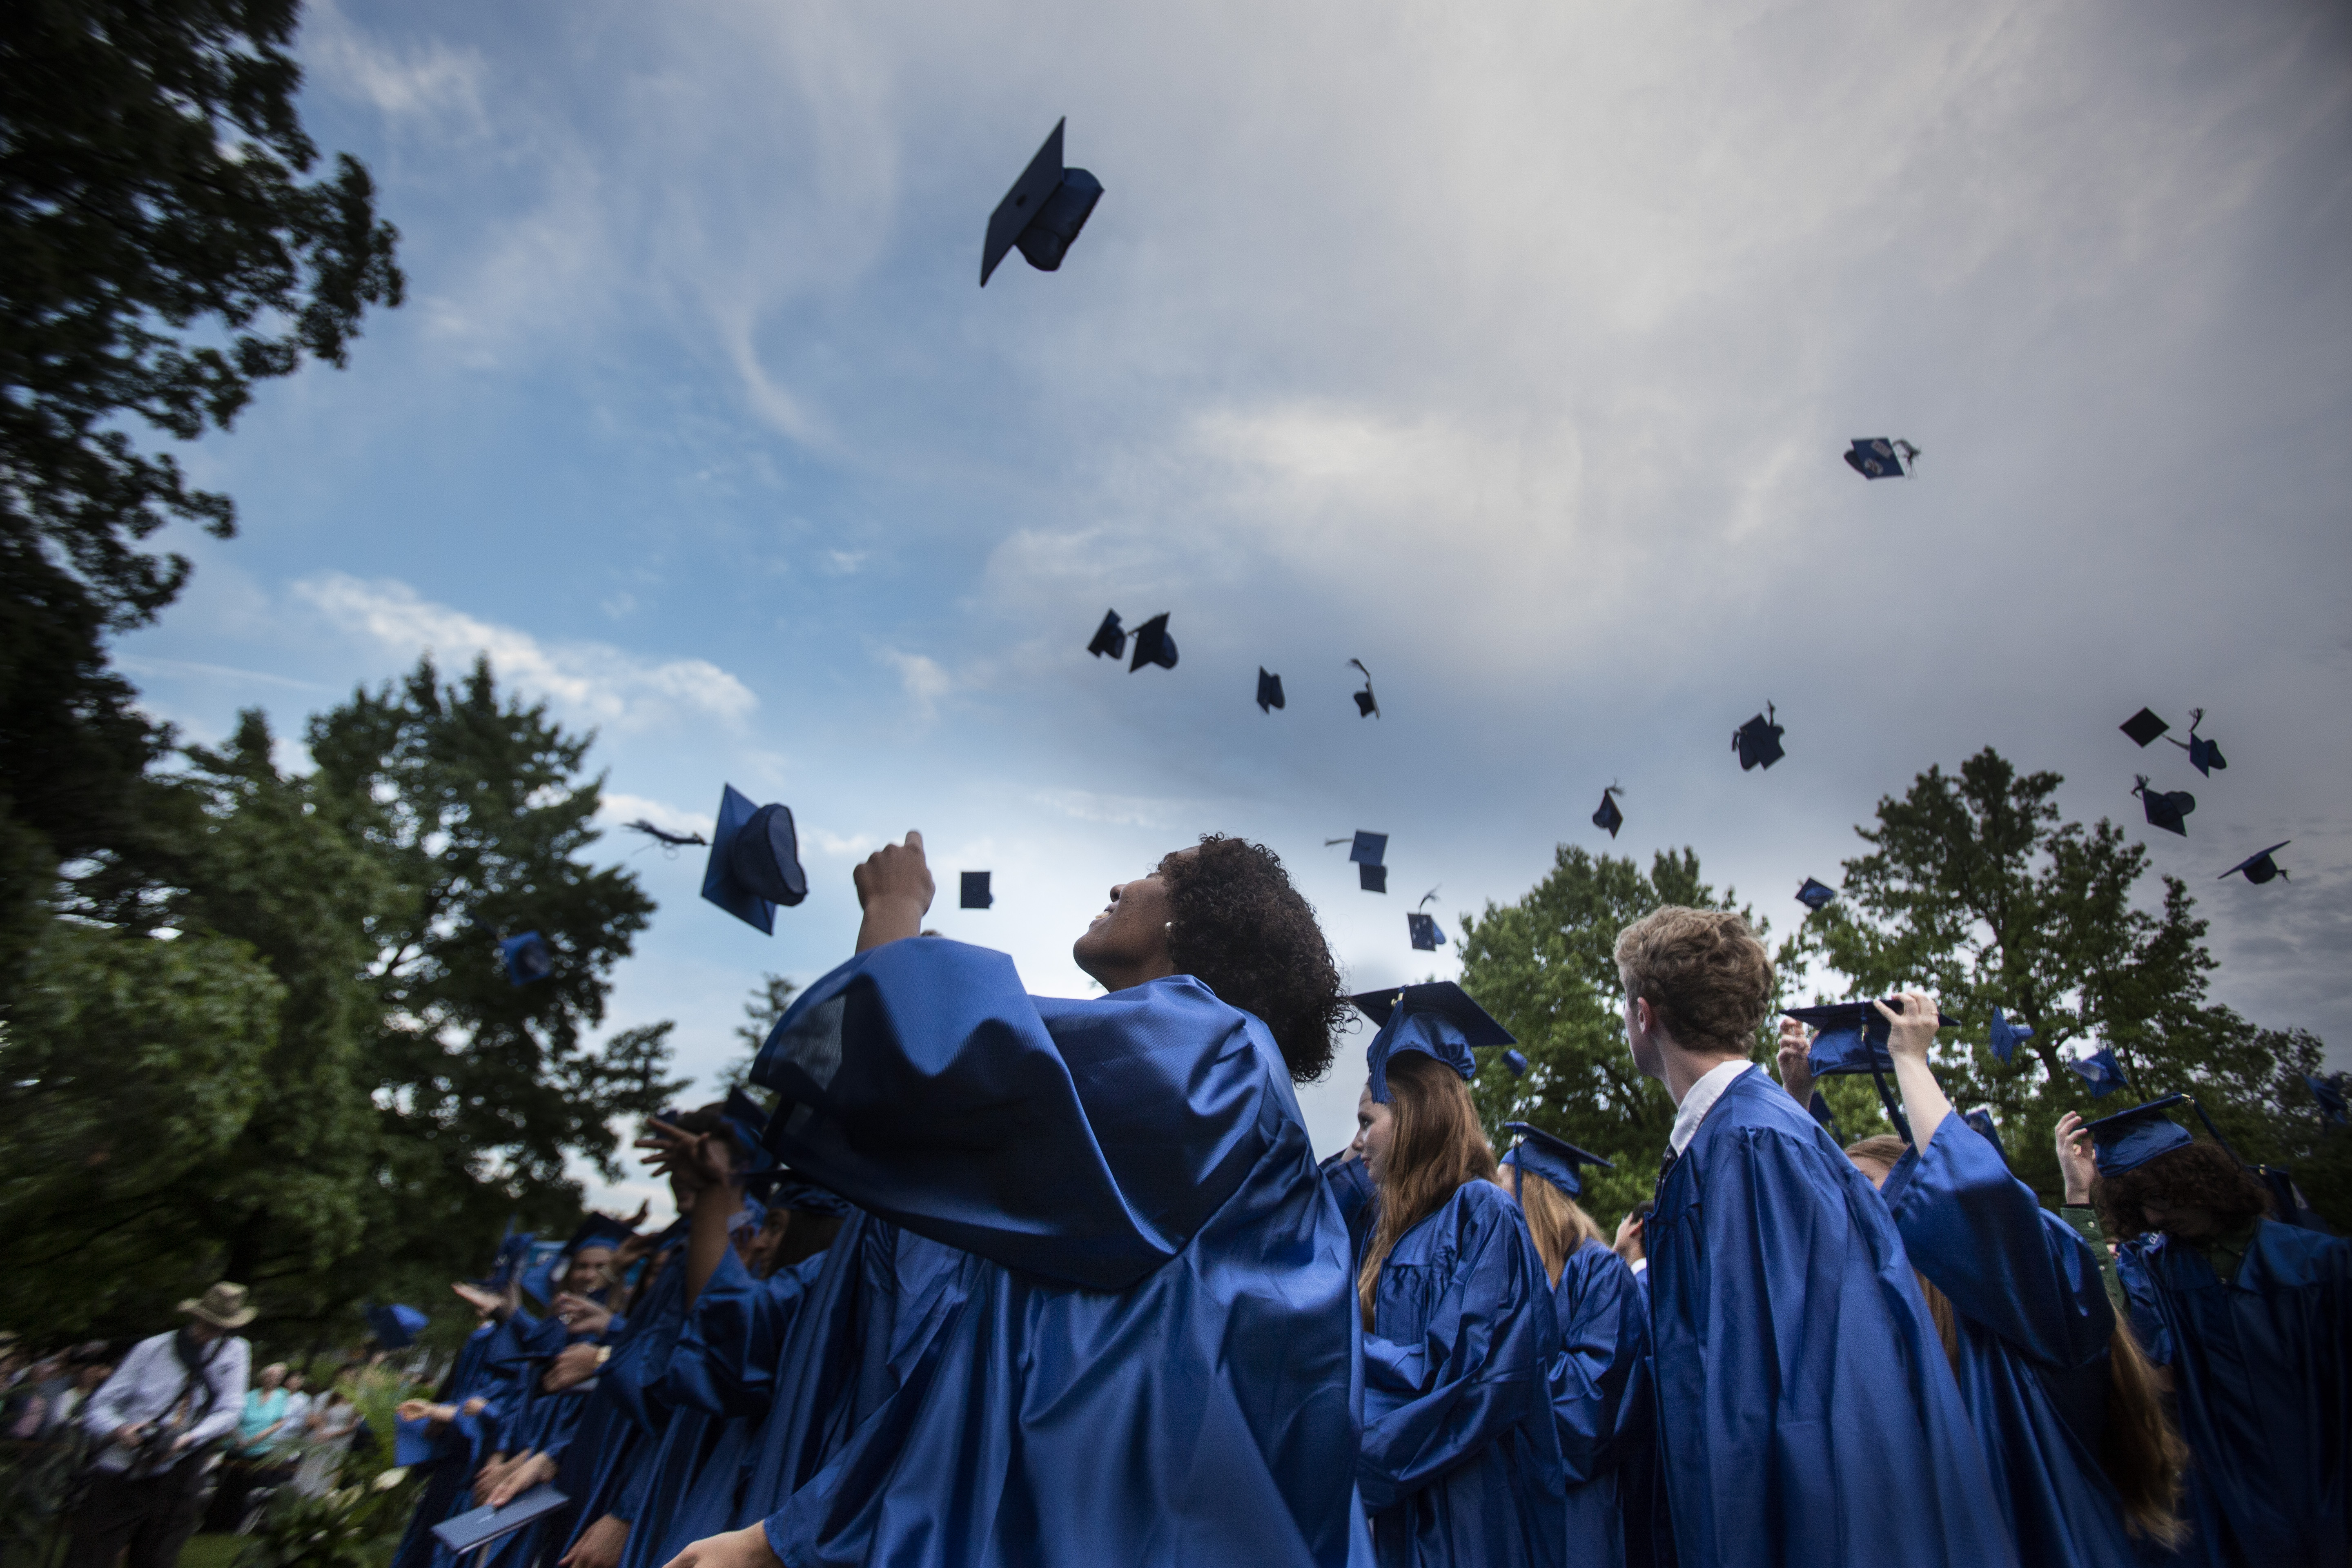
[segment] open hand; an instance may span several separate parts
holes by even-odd
[[[2065,1204],[2077,1205],[2089,1203],[2091,1186],[2097,1174],[2090,1134],[2078,1112],[2070,1110],[2061,1118],[2055,1131],[2055,1151],[2062,1175]]]
[[[1777,1055],[1781,1079],[1787,1091],[1801,1104],[1809,1105],[1813,1081],[1809,1058],[1811,1036],[1805,1026],[1797,1019],[1785,1018],[1781,1020]]]
[[[668,1177],[679,1195],[735,1184],[731,1142],[723,1135],[692,1133],[680,1126],[650,1118],[646,1134],[635,1142],[635,1147],[647,1152],[647,1163],[656,1172]]]
[[[1937,1000],[1920,992],[1905,992],[1895,998],[1896,1008],[1890,1009],[1885,1002],[1874,1000],[1872,1006],[1890,1022],[1888,1050],[1891,1057],[1926,1064],[1940,1022]]]
[[[468,1281],[458,1281],[452,1284],[453,1292],[483,1317],[492,1316],[505,1304],[503,1296],[475,1285]]]
[[[541,1380],[541,1386],[545,1392],[559,1393],[585,1382],[595,1375],[602,1360],[599,1347],[589,1343],[570,1345],[552,1358]]]
[[[556,1460],[542,1453],[532,1453],[514,1467],[497,1482],[483,1501],[494,1508],[502,1507],[525,1492],[553,1478],[557,1467]]]
[[[583,1296],[562,1291],[557,1295],[553,1304],[553,1313],[576,1334],[601,1335],[609,1328],[614,1313],[609,1307]]]

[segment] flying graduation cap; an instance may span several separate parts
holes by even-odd
[[[1583,1150],[1530,1124],[1514,1121],[1503,1123],[1503,1131],[1518,1134],[1519,1141],[1498,1163],[1517,1167],[1523,1178],[1531,1173],[1547,1180],[1571,1198],[1581,1195],[1580,1167],[1588,1166],[1614,1170],[1613,1162]]]
[[[1856,438],[1852,441],[1848,451],[1843,455],[1844,461],[1867,479],[1908,476],[1911,464],[1919,454],[1918,449],[1906,440],[1885,438]]]
[[[1999,1005],[1992,1007],[1989,1031],[1989,1047],[2004,1065],[2010,1062],[2018,1046],[2024,1041],[2032,1037],[2035,1032],[2032,1027],[2010,1022]]]
[[[520,987],[549,977],[552,973],[553,958],[551,947],[539,932],[532,931],[499,940],[499,948],[510,984]]]
[[[1363,690],[1351,694],[1359,710],[1360,718],[1367,716],[1377,718],[1381,716],[1369,671],[1360,659],[1350,658],[1348,663],[1365,676],[1365,685]]]
[[[1104,619],[1088,645],[1087,651],[1097,658],[1108,655],[1115,662],[1125,656],[1128,634],[1122,627],[1120,615],[1114,609],[1107,611]]]
[[[1361,890],[1386,893],[1384,856],[1388,835],[1357,830],[1351,837],[1325,840],[1326,847],[1343,843],[1352,844],[1349,859],[1360,867],[1360,887]]]
[[[1528,1067],[1528,1060],[1524,1054],[1515,1048],[1507,1048],[1501,1053],[1500,1059],[1507,1069],[1515,1079],[1524,1076]]]
[[[2278,866],[2273,858],[2273,853],[2293,841],[2283,841],[2251,857],[2222,873],[2217,879],[2225,879],[2230,876],[2242,874],[2250,884],[2262,885],[2274,879],[2292,880],[2285,869]]]
[[[1374,1102],[1391,1103],[1386,1077],[1387,1063],[1396,1055],[1416,1051],[1434,1058],[1467,1079],[1476,1073],[1475,1047],[1515,1046],[1517,1040],[1454,983],[1442,980],[1355,995],[1349,1000],[1381,1026],[1368,1047],[1368,1092]]]
[[[757,806],[731,785],[725,784],[702,888],[702,896],[766,934],[772,935],[775,907],[794,907],[806,898],[808,880],[797,858],[796,833],[791,809],[778,803]]]
[[[406,1348],[429,1323],[427,1314],[414,1307],[398,1303],[365,1307],[363,1315],[373,1335],[383,1349],[392,1351]]]
[[[2168,730],[2168,723],[2144,706],[2118,728],[2143,750]]]
[[[2131,1087],[2110,1047],[2103,1046],[2087,1056],[2069,1062],[2069,1066],[2088,1083],[2094,1100],[2103,1098],[2118,1089]]]
[[[2161,791],[2149,789],[2147,775],[2136,775],[2136,784],[2132,792],[2143,799],[2146,820],[2152,826],[2186,837],[2185,816],[2197,808],[2194,795],[2185,791]]]
[[[991,871],[982,870],[961,872],[961,888],[960,907],[968,910],[973,909],[985,910],[992,907],[992,894],[991,889]]]
[[[2305,1074],[2305,1080],[2319,1108],[2323,1123],[2352,1128],[2352,1105],[2348,1105],[2343,1084],[2343,1074],[2333,1078]]]
[[[1058,121],[1019,179],[992,214],[987,227],[980,282],[982,287],[1008,253],[1017,247],[1034,268],[1055,271],[1105,191],[1098,180],[1085,169],[1066,168],[1062,158],[1066,118]]]
[[[644,834],[652,841],[662,846],[667,855],[673,858],[678,848],[690,846],[699,847],[706,846],[708,841],[698,833],[675,833],[658,827],[644,817],[624,825],[625,829]]]
[[[1259,667],[1255,701],[1264,712],[1270,713],[1274,710],[1285,708],[1286,703],[1281,677]]]
[[[2187,742],[2176,741],[2169,742],[2188,752],[2191,763],[2202,775],[2210,776],[2215,769],[2226,770],[2228,764],[2220,752],[2217,742],[2196,735],[2197,725],[2202,721],[2204,710],[2198,708],[2191,710],[2191,725],[2189,738]]]
[[[1767,770],[1785,755],[1780,740],[1786,730],[1775,722],[1776,711],[1769,700],[1766,712],[1753,717],[1736,731],[1732,744],[1744,772],[1761,766]]]
[[[1179,656],[1175,642],[1167,630],[1169,613],[1162,613],[1143,623],[1133,632],[1134,650],[1129,671],[1132,674],[1148,663],[1172,669],[1177,666]]]
[[[1433,917],[1423,912],[1427,903],[1437,896],[1437,889],[1433,889],[1418,903],[1415,910],[1409,913],[1407,918],[1412,946],[1417,951],[1435,951],[1444,945],[1444,940]]]
[[[1623,793],[1617,784],[1605,787],[1601,805],[1592,815],[1591,819],[1595,826],[1603,828],[1614,840],[1625,819],[1614,798]]]
[[[1811,910],[1819,911],[1837,897],[1837,890],[1811,877],[1806,877],[1794,897]]]

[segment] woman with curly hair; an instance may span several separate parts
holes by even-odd
[[[2058,1130],[2068,1205],[2091,1205],[2107,1235],[2121,1242],[2116,1264],[2149,1360],[2169,1370],[2181,1431],[2191,1456],[2185,1500],[2190,1535],[2178,1560],[2191,1563],[2280,1568],[2288,1563],[2346,1563],[2352,1554],[2352,1243],[2271,1219],[2267,1191],[2224,1145],[2196,1141],[2165,1112],[2188,1099],[2177,1094],[2085,1125],[2070,1112]]]
[[[1366,1543],[1351,1486],[1356,1454],[1348,1236],[1321,1184],[1292,1085],[1326,1068],[1345,998],[1314,915],[1268,849],[1220,836],[1165,857],[1150,875],[1117,886],[1072,952],[1108,994],[1089,1001],[1028,996],[1005,954],[918,934],[934,889],[919,834],[870,857],[855,873],[864,913],[856,957],[805,990],[768,1038],[752,1077],[779,1096],[766,1140],[780,1158],[865,1211],[837,1240],[778,1371],[770,1426],[792,1428],[786,1455],[765,1438],[733,1531],[688,1545],[676,1568],[763,1568],[782,1562],[1343,1564]]]

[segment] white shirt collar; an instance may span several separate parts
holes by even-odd
[[[1714,1103],[1734,1080],[1754,1065],[1746,1058],[1736,1058],[1720,1063],[1695,1082],[1680,1105],[1670,1135],[1670,1145],[1675,1155],[1684,1152]]]
[[[1649,1265],[1648,1260],[1645,1257],[1633,1261],[1630,1266],[1632,1272],[1638,1276],[1645,1271]]]

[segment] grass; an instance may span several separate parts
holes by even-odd
[[[229,1568],[247,1543],[246,1538],[229,1534],[200,1534],[192,1538],[184,1549],[179,1561],[179,1568]]]

